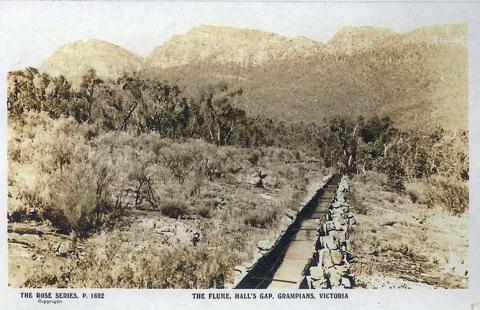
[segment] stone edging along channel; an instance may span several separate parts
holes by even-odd
[[[353,215],[350,211],[349,206],[345,199],[345,193],[349,191],[349,187],[346,176],[343,176],[340,182],[327,214],[325,223],[319,225],[319,236],[317,242],[315,251],[309,265],[304,272],[305,280],[303,283],[305,288],[353,288],[355,280],[354,276],[350,273],[349,262],[352,256],[348,251],[349,239],[349,231],[350,225],[355,225],[356,221]]]
[[[259,250],[254,256],[253,260],[249,265],[235,266],[235,280],[233,286],[237,288],[240,283],[243,283],[242,287],[245,286],[246,278],[249,273],[264,264],[268,257],[274,255],[276,251],[280,246],[282,244],[289,241],[288,235],[292,235],[289,232],[298,221],[301,221],[306,210],[312,207],[312,204],[316,204],[316,198],[318,199],[319,194],[331,180],[334,174],[329,174],[318,181],[310,184],[307,196],[302,202],[298,211],[296,214],[289,213],[284,217],[289,220],[283,224],[287,226],[281,228],[275,241],[267,247],[259,246]],[[258,244],[262,244],[261,240]],[[246,286],[248,287],[252,284]]]

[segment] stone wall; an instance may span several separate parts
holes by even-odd
[[[345,193],[349,191],[349,187],[346,176],[343,176],[328,211],[326,215],[326,222],[320,225],[318,229],[319,235],[315,251],[310,263],[310,267],[305,272],[305,280],[307,288],[352,288],[354,285],[354,276],[350,273],[349,262],[351,255],[348,251],[349,245],[349,229],[351,225],[355,225],[355,219],[353,215],[350,211],[349,206],[345,199]]]
[[[233,284],[227,284],[228,287],[235,287],[238,283],[242,281],[249,272],[256,267],[259,262],[266,256],[270,254],[279,244],[287,230],[296,222],[299,215],[312,201],[316,195],[318,195],[319,190],[323,189],[332,178],[333,174],[329,174],[314,181],[307,186],[307,196],[300,202],[298,212],[296,213],[291,210],[286,210],[283,216],[274,240],[265,239],[258,242],[257,247],[254,253],[252,261],[235,267],[235,279]]]

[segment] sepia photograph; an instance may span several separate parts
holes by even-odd
[[[470,233],[470,127],[476,120],[469,117],[469,32],[473,31],[464,10],[451,11],[452,5],[438,4],[438,14],[421,13],[408,17],[415,3],[404,10],[381,10],[375,4],[358,9],[319,3],[65,2],[21,3],[11,6],[19,16],[4,19],[11,42],[4,80],[6,132],[5,218],[8,289],[34,289],[106,289],[209,289],[222,299],[318,299],[318,292],[336,292],[341,299],[353,289],[470,289],[471,268]],[[29,19],[32,28],[18,28]],[[42,12],[29,9],[30,3]]]

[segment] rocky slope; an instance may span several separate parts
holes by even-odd
[[[322,44],[303,37],[289,38],[272,33],[264,32],[259,30],[241,29],[230,27],[220,27],[205,25],[194,28],[185,34],[173,36],[170,40],[155,49],[146,59],[145,66],[149,68],[163,68],[184,65],[189,65],[204,61],[219,64],[239,64],[244,66],[261,65],[275,60],[311,56],[319,52]]]
[[[151,68],[164,68],[206,62],[217,64],[239,64],[243,66],[261,65],[280,60],[287,60],[307,58],[312,56],[321,57],[327,54],[351,54],[365,51],[387,45],[422,44],[439,45],[444,44],[466,47],[467,37],[467,30],[466,25],[455,25],[433,26],[420,28],[404,33],[398,33],[388,29],[376,27],[356,27],[348,26],[339,31],[325,44],[303,37],[288,38],[280,35],[259,30],[205,25],[194,28],[185,34],[176,35],[153,51],[146,59],[144,67]]]

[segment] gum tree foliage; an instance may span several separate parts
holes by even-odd
[[[210,86],[200,91],[200,113],[203,119],[205,125],[204,130],[204,137],[208,141],[216,144],[217,145],[225,145],[230,144],[234,133],[241,126],[245,119],[245,112],[234,107],[232,103],[234,99],[242,94],[242,89],[231,91],[225,83],[219,83],[221,84]]]
[[[82,122],[91,122],[94,118],[94,109],[97,109],[101,103],[100,99],[108,89],[102,80],[96,76],[96,71],[90,68],[83,77],[80,85],[79,90],[75,95],[72,104],[72,110],[71,112],[77,121]]]
[[[43,111],[48,112],[50,116],[56,118],[63,114],[65,114],[68,108],[68,103],[72,95],[71,85],[64,76],[52,77],[44,73],[40,73],[37,69],[28,67],[27,69],[10,72],[8,74],[7,108],[11,117],[16,118],[21,116],[23,112],[32,111],[38,112]]]
[[[197,97],[188,98],[183,96],[179,87],[156,79],[146,79],[136,75],[124,75],[114,82],[101,80],[92,68],[85,73],[78,88],[74,90],[64,76],[52,77],[33,68],[9,73],[8,102],[8,110],[11,117],[20,117],[24,111],[47,111],[53,118],[61,115],[72,116],[80,123],[96,124],[100,129],[108,131],[112,130],[133,131],[140,133],[154,131],[170,138],[191,137],[203,138],[210,142],[220,145],[239,143],[251,143],[240,131],[246,131],[248,127],[244,111],[234,107],[234,100],[243,93],[241,89],[230,90],[225,83],[211,85],[201,89]],[[259,132],[251,129],[250,133]]]
[[[337,117],[319,124],[311,123],[274,121],[264,117],[247,116],[244,111],[236,107],[236,102],[243,90],[229,87],[224,82],[201,88],[196,96],[186,97],[179,87],[156,78],[145,78],[138,74],[125,75],[114,81],[104,81],[97,76],[94,70],[89,70],[83,77],[78,89],[74,89],[64,76],[52,77],[33,68],[10,72],[8,76],[8,93],[7,104],[10,118],[21,118],[25,111],[47,112],[50,117],[72,116],[80,123],[92,124],[97,131],[131,131],[138,134],[152,132],[171,139],[200,138],[217,145],[234,145],[246,147],[277,146],[301,151],[321,159],[323,165],[336,167],[346,173],[362,173],[372,170],[392,175],[392,180],[402,175],[405,179],[414,178],[427,178],[434,174],[451,174],[462,180],[468,179],[468,138],[466,132],[448,132],[438,129],[422,132],[403,132],[396,129],[390,118],[375,116],[369,119],[344,117]],[[395,168],[389,161],[395,162]]]
[[[336,147],[336,152],[340,162],[336,164],[342,173],[351,173],[356,172],[358,149],[360,136],[359,134],[363,121],[362,119],[359,119],[355,122],[341,118],[335,118],[330,123],[330,133],[333,143]]]

